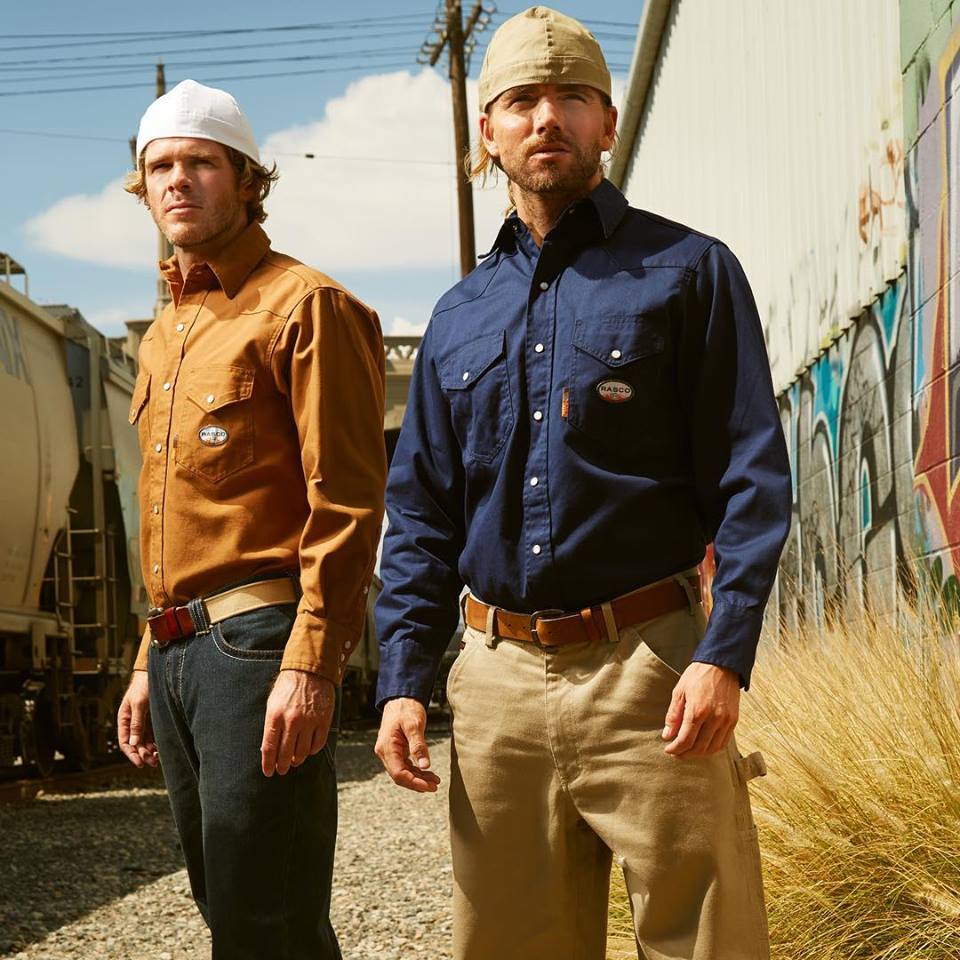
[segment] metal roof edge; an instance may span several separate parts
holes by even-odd
[[[654,72],[659,60],[662,41],[671,9],[678,0],[646,0],[638,29],[638,33],[630,68],[623,107],[619,123],[619,144],[610,162],[608,177],[614,185],[622,189],[647,101]]]

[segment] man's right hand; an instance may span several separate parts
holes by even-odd
[[[132,672],[130,682],[119,709],[117,721],[119,748],[137,768],[147,766],[156,767],[158,763],[157,747],[154,741],[149,709],[148,674],[141,670]]]
[[[389,774],[397,785],[416,792],[436,792],[440,781],[439,777],[429,770],[430,763],[429,752],[424,736],[426,724],[426,710],[419,701],[409,698],[397,698],[387,702],[384,709],[375,751]]]

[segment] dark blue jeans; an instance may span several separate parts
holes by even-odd
[[[295,614],[295,604],[265,608],[233,617],[188,640],[150,649],[148,672],[151,716],[161,764],[196,903],[212,933],[212,960],[340,960],[341,955],[329,914],[337,823],[337,796],[334,760],[337,714],[324,750],[282,776],[264,777],[259,762],[266,703]]]

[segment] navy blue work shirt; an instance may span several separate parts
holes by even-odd
[[[403,695],[427,704],[442,654],[457,626],[462,585],[488,604],[523,613],[546,609],[572,611],[601,602],[698,564],[713,540],[716,560],[712,615],[693,659],[735,670],[748,687],[765,606],[791,521],[791,484],[788,459],[755,302],[740,264],[722,242],[634,207],[605,179],[588,197],[570,206],[539,247],[516,215],[506,220],[489,255],[438,302],[417,355],[406,412],[390,471],[386,499],[389,522],[381,562],[383,589],[376,606],[381,655],[377,702]]]

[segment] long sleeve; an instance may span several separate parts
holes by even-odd
[[[379,570],[384,587],[375,606],[381,655],[377,698],[378,706],[395,697],[411,697],[428,704],[439,662],[458,622],[458,599],[463,585],[457,567],[465,536],[463,514],[463,469],[445,398],[440,389],[432,356],[431,335],[429,327],[419,349],[411,382],[404,422],[391,466],[387,491],[388,528]]]
[[[338,288],[321,288],[310,293],[294,308],[271,353],[272,364],[279,389],[287,396],[299,439],[308,510],[299,546],[301,599],[280,669],[308,670],[339,684],[347,661],[362,632],[366,595],[373,572],[382,519],[386,461],[383,431],[385,384],[383,343],[377,315]]]
[[[697,367],[689,412],[697,500],[707,534],[713,540],[716,562],[712,610],[706,632],[692,659],[738,671],[743,686],[748,688],[765,606],[776,575],[780,554],[790,527],[792,498],[789,461],[773,390],[762,330],[751,290],[738,261],[724,245],[715,242],[698,264],[693,300],[689,307],[688,342],[696,342]]]

